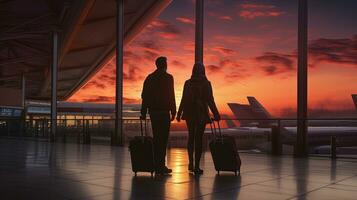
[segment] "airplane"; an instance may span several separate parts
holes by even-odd
[[[332,136],[336,136],[339,138],[347,138],[351,141],[355,141],[357,147],[357,120],[328,120],[320,119],[322,120],[310,121],[308,123],[308,140],[309,146],[317,146],[330,144],[331,138]],[[250,128],[255,128],[251,130],[256,130],[260,128],[267,128],[278,125],[276,121],[263,105],[254,97],[250,96],[247,97],[249,104],[228,103],[228,105],[232,111],[234,115],[240,122],[240,126]],[[296,124],[296,120],[290,120],[284,121],[284,120],[280,124],[281,126],[280,130],[283,137],[283,143],[286,144],[293,145],[296,140],[297,129]],[[355,104],[357,110],[357,95],[352,95]],[[258,120],[254,120],[255,117]]]
[[[251,149],[257,147],[257,148],[266,150],[270,144],[269,139],[271,135],[272,127],[278,125],[277,121],[259,101],[254,97],[247,97],[249,104],[227,103],[236,118],[240,122],[239,126],[234,123],[235,119],[231,119],[226,115],[222,115],[222,127],[221,131],[222,135],[226,135],[233,136],[236,140],[239,149]],[[321,146],[330,144],[331,140],[331,136],[338,136],[338,138],[350,141],[349,143],[357,147],[357,118],[355,121],[351,120],[337,120],[332,122],[328,120],[324,120],[310,121],[308,124],[308,146],[314,149]],[[282,137],[282,143],[286,145],[292,146],[295,144],[297,131],[296,120],[289,120],[287,121],[282,121],[281,124],[280,133]],[[171,129],[170,134],[171,139],[169,143],[175,143],[177,147],[185,146],[187,141],[187,131],[184,126]],[[211,130],[210,126],[208,125],[205,130],[206,137],[210,138],[214,137]],[[175,146],[172,144],[168,144],[171,146]]]
[[[277,119],[279,118],[274,118],[260,102],[254,97],[250,96],[247,97],[249,104],[229,103],[228,104],[235,117],[239,120],[240,126],[244,127],[248,127],[255,126],[264,128],[265,127],[270,127],[273,125],[277,125]],[[321,118],[315,118],[312,120],[308,120],[308,125],[314,127],[314,126],[321,127],[321,126],[326,127],[349,126],[353,125],[357,127],[357,120],[333,119],[333,120]],[[282,125],[286,127],[297,126],[297,121],[293,119],[290,119],[281,119],[280,121]],[[351,95],[354,99],[356,106],[357,111],[357,95]],[[354,118],[357,118],[357,115],[354,115]]]

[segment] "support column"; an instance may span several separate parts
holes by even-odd
[[[26,81],[25,74],[22,74],[21,84],[22,92],[22,106],[24,110],[25,108],[25,102],[26,96],[25,98],[26,92]]]
[[[53,33],[52,56],[51,75],[51,127],[50,142],[55,142],[56,133],[57,125],[57,80],[58,60],[58,38],[59,38],[57,29]]]
[[[123,121],[122,110],[123,104],[122,100],[123,92],[123,48],[124,26],[124,0],[117,0],[117,5],[116,28],[116,86],[115,109],[115,130],[111,138],[111,145],[123,145]]]
[[[21,77],[21,106],[23,110],[22,109],[21,119],[20,123],[19,123],[21,127],[21,131],[19,135],[21,136],[25,136],[26,134],[26,109],[25,105],[26,83],[25,74],[22,74]]]
[[[22,74],[21,82],[22,94],[22,106],[23,110],[22,115],[21,127],[21,131],[20,135],[23,136],[27,135],[26,132],[26,107],[25,102],[26,96],[25,98],[26,92],[26,81],[25,76],[26,75]]]
[[[299,0],[298,11],[298,72],[297,79],[298,91],[297,98],[298,96],[297,115],[298,120],[297,127],[297,140],[295,150],[295,156],[300,157],[304,157],[308,155],[307,148],[307,113],[308,77],[308,16],[308,5],[307,0]]]
[[[195,63],[199,62],[202,63],[203,63],[203,37],[204,11],[204,0],[196,0],[196,10],[195,29]]]

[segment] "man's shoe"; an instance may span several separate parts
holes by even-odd
[[[199,168],[195,168],[194,171],[195,176],[196,175],[200,175],[203,174],[203,170]]]
[[[194,168],[193,164],[190,163],[188,166],[188,170],[191,172],[195,171],[194,170]]]
[[[163,170],[159,169],[161,170],[155,170],[155,175],[163,175],[164,174]]]
[[[170,169],[165,166],[162,170],[162,171],[164,174],[168,174],[172,173],[172,169]]]

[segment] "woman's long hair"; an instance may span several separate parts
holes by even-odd
[[[206,75],[205,74],[205,68],[203,64],[201,63],[195,63],[193,67],[191,78],[192,79],[207,79]]]

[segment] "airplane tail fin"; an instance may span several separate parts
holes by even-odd
[[[235,103],[228,103],[228,105],[236,118],[239,122],[240,126],[243,127],[252,126],[252,124],[256,121],[251,119],[255,118],[255,116],[250,106],[250,105],[241,104]],[[251,120],[246,120],[246,119],[250,119]]]
[[[352,94],[352,98],[354,102],[356,110],[357,110],[357,94]]]
[[[267,110],[255,97],[249,96],[247,98],[251,107],[257,118],[264,119],[268,119],[272,118],[270,114]]]
[[[269,119],[273,118],[272,117],[268,111],[261,105],[259,101],[255,99],[255,97],[248,96],[247,98],[249,102],[249,105],[244,104],[232,103],[228,103],[228,105],[231,109],[234,115],[236,116],[240,123],[240,126],[250,126],[254,125],[254,126],[258,125],[260,127],[270,127],[271,123]],[[253,120],[256,119],[258,120]]]
[[[271,126],[273,122],[267,119],[271,119],[272,118],[270,114],[267,110],[255,97],[249,96],[247,98],[252,109],[255,114],[255,115],[258,120],[257,119],[258,125],[258,127],[269,127]]]

